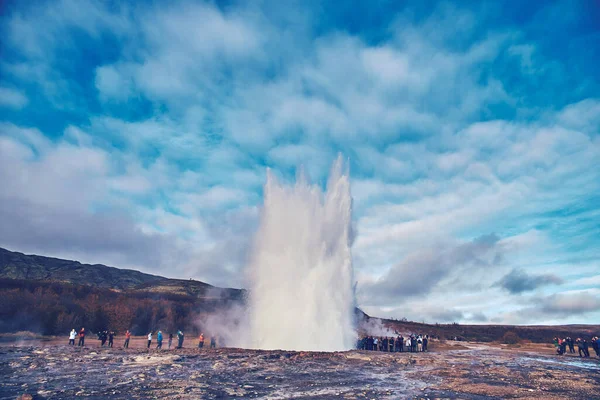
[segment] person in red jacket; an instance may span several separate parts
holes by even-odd
[[[204,344],[204,336],[202,332],[199,337],[199,343],[198,348],[202,349]]]
[[[125,336],[124,348],[128,348],[130,340],[131,334],[132,333],[128,330],[127,329]]]
[[[78,346],[84,346],[85,336],[85,329],[86,328],[82,327],[79,333],[79,339]]]

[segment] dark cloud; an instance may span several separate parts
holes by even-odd
[[[493,285],[501,287],[514,295],[529,291],[533,291],[539,287],[552,284],[560,284],[564,281],[559,277],[553,274],[531,275],[520,269],[514,269]]]
[[[483,313],[482,312],[478,312],[473,314],[468,318],[466,318],[470,321],[477,322],[486,322],[488,321],[488,317]]]
[[[493,234],[480,237],[472,241],[448,248],[433,248],[425,249],[414,252],[390,269],[383,277],[376,281],[363,283],[358,290],[366,304],[385,304],[392,300],[403,297],[427,294],[435,285],[452,272],[462,268],[483,268],[492,266],[503,257],[498,236]]]
[[[427,315],[429,320],[442,323],[455,322],[459,321],[464,319],[464,313],[459,310],[451,309],[440,309],[439,311],[431,310]]]
[[[600,296],[599,296],[586,291],[585,292],[575,293],[559,293],[540,298],[537,298],[532,301],[536,304],[536,309],[540,312],[547,315],[553,316],[557,315],[564,316],[576,314],[578,315],[599,310],[600,308]]]
[[[515,324],[530,323],[533,321],[555,320],[559,321],[574,316],[579,317],[582,322],[587,323],[595,323],[595,320],[587,321],[581,319],[583,316],[597,312],[600,308],[600,297],[594,289],[589,291],[560,293],[544,296],[536,296],[528,299],[525,306],[517,310],[501,314],[491,319],[492,322],[499,323],[506,323]]]
[[[0,196],[0,246],[15,250],[44,255],[69,254],[102,263],[110,263],[143,266],[146,271],[157,272],[157,268],[166,261],[165,256],[174,245],[171,237],[142,233],[128,216],[123,214],[94,214],[80,210],[67,208],[44,207],[41,203],[34,204],[24,199],[13,199]]]

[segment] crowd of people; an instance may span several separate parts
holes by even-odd
[[[570,337],[563,338],[559,338],[555,337],[553,340],[553,343],[556,348],[557,354],[564,355],[567,351],[567,347],[569,353],[575,353],[575,346],[577,346],[578,352],[580,357],[585,358],[590,358],[589,346],[590,344],[595,353],[596,357],[600,357],[600,342],[597,336],[591,338],[590,343],[588,343],[586,339],[576,338],[578,339],[574,340]]]
[[[411,334],[405,338],[401,335],[394,337],[390,337],[364,336],[359,339],[357,345],[357,349],[363,350],[389,352],[423,352],[428,350],[429,335]]]
[[[104,330],[96,333],[101,347],[107,346],[112,348],[114,344],[114,339],[116,335],[115,331]],[[69,335],[69,345],[75,346],[75,339],[80,338],[77,345],[83,347],[85,344],[85,339],[87,332],[83,326],[78,333],[75,329],[72,329]],[[185,337],[182,331],[178,330],[176,334],[177,340],[177,345],[175,348],[179,349],[183,347]],[[162,349],[164,336],[161,330],[156,332],[156,349]],[[132,334],[128,329],[125,333],[125,340],[123,346],[125,349],[129,348],[130,339]],[[147,335],[147,348],[150,349],[152,345],[154,332],[149,332]],[[217,348],[217,338],[214,336],[210,336],[210,348]],[[171,349],[173,342],[174,336],[171,332],[168,336],[167,348]],[[199,337],[198,346],[200,349],[204,347],[204,335],[202,332]]]

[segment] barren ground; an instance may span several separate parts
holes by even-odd
[[[548,345],[531,345],[510,348],[506,346],[475,343],[433,343],[433,351],[426,353],[381,353],[361,351],[330,353],[227,349],[199,350],[186,340],[187,348],[179,350],[146,350],[144,338],[136,338],[128,351],[121,348],[98,348],[98,340],[88,340],[85,348],[69,347],[60,340],[3,344],[0,348],[0,399],[28,398],[55,399],[82,397],[101,399],[113,398],[226,399],[232,398],[301,399],[315,398],[370,399],[434,399],[438,398],[461,399],[485,399],[508,398],[533,399],[600,399],[600,362],[597,358],[582,360],[573,355],[557,356]]]

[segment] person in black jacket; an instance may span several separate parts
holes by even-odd
[[[182,331],[180,330],[177,332],[178,344],[177,348],[180,349],[183,347],[184,337],[184,335]]]
[[[593,350],[595,351],[597,357],[600,357],[600,345],[598,337],[593,337],[591,341]]]
[[[588,344],[587,340],[583,339],[582,345],[583,343],[583,349],[585,356],[589,358],[589,351]]]
[[[570,353],[575,353],[574,346],[574,342],[572,338],[570,337],[568,337],[567,340],[567,345],[568,343]]]

